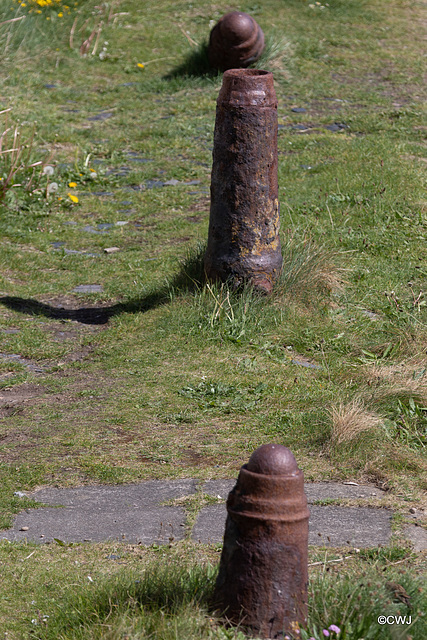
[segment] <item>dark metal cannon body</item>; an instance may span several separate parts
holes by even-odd
[[[231,69],[225,72],[217,103],[211,184],[211,202],[208,244],[205,260],[205,270],[209,279],[230,280],[237,286],[248,280],[259,291],[270,293],[282,267],[282,258],[279,234],[279,213],[277,163],[277,103],[272,73],[260,70]]]
[[[264,638],[284,638],[286,634],[296,635],[299,625],[306,625],[307,611],[308,560],[308,522],[309,514],[304,487],[303,475],[289,449],[281,445],[272,444],[262,446],[253,453],[248,463],[242,467],[235,487],[229,494],[227,502],[227,518],[220,567],[215,589],[214,603],[230,622],[242,625],[254,635]]]

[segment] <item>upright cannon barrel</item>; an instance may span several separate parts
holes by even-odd
[[[209,279],[229,280],[237,286],[246,281],[262,292],[269,293],[282,268],[282,258],[279,234],[279,215],[277,161],[277,103],[272,74],[266,71],[249,69],[232,69],[225,72],[217,103],[211,184],[211,202],[208,244],[205,260],[205,270]]]

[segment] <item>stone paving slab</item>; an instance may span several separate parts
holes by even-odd
[[[422,551],[427,550],[427,531],[423,528],[419,526],[415,525],[408,525],[403,528],[403,532],[405,536],[409,539],[412,544],[415,551],[418,552]]]
[[[153,544],[168,543],[170,538],[180,540],[184,537],[186,520],[184,507],[178,506],[164,506],[163,502],[195,494],[199,484],[205,493],[226,498],[236,480],[219,480],[203,482],[193,479],[166,481],[154,480],[132,485],[102,485],[67,489],[47,488],[26,495],[47,506],[36,509],[26,509],[16,516],[12,528],[0,532],[0,537],[12,541],[27,540],[41,543],[51,541],[55,538],[68,542],[121,540],[132,543]],[[386,509],[359,507],[321,506],[312,503],[318,500],[345,498],[370,498],[374,504],[380,504],[383,492],[371,486],[359,486],[334,483],[306,483],[305,488],[310,504],[310,544],[343,546],[350,544],[359,547],[375,546],[388,543],[391,533],[390,521],[392,512]],[[192,533],[193,540],[204,542],[222,543],[226,516],[225,503],[208,506],[201,510]]]
[[[192,479],[180,479],[167,481],[155,480],[135,484],[123,485],[104,485],[86,486],[74,488],[46,488],[27,495],[35,500],[46,504],[73,508],[94,509],[100,512],[111,509],[121,509],[125,507],[135,507],[142,508],[148,505],[157,505],[163,502],[195,493],[199,481]]]
[[[355,507],[310,506],[309,535],[309,544],[321,546],[349,546],[361,548],[388,544],[391,534],[391,520],[392,512],[387,509],[378,509]],[[195,524],[192,534],[193,541],[205,543],[217,543],[222,542],[224,532],[226,516],[226,507],[222,504],[206,506],[201,512]]]
[[[43,508],[29,510],[18,515],[15,520],[13,529],[0,532],[0,539],[5,538],[10,541],[18,541],[27,540],[38,543],[52,542],[55,538],[67,543],[76,542],[93,542],[120,541],[130,543],[149,545],[154,544],[167,544],[172,537],[174,541],[182,539],[184,535],[185,511],[180,507],[160,507],[155,505],[150,507],[129,509],[113,509],[101,511],[88,509],[53,508]]]
[[[27,495],[37,501],[51,506],[37,509],[27,509],[16,516],[12,529],[0,532],[0,538],[16,541],[25,539],[40,543],[52,541],[56,538],[66,542],[121,540],[132,543],[153,544],[169,543],[169,537],[179,541],[184,535],[185,513],[184,508],[161,506],[161,503],[195,493],[198,481],[190,479],[166,481],[148,481],[140,484],[115,486],[103,485],[64,489],[46,488]]]
[[[305,483],[305,491],[309,504],[319,500],[346,498],[344,499],[367,498],[374,500],[380,500],[387,494],[374,486],[325,482],[320,483]],[[211,480],[204,483],[203,490],[207,494],[223,498],[227,498],[228,494],[236,484],[236,480],[230,480]]]

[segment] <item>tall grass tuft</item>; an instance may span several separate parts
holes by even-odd
[[[331,438],[331,445],[334,447],[348,443],[356,439],[363,433],[375,430],[382,424],[382,418],[376,414],[367,410],[360,399],[356,399],[346,405],[342,404],[336,407],[331,408],[332,427]]]
[[[258,294],[251,286],[247,285],[236,291],[226,283],[206,283],[206,285],[198,291],[195,297],[195,305],[199,313],[198,328],[214,337],[237,343],[245,342],[256,335],[262,319],[262,310],[266,304],[265,298]]]
[[[38,184],[41,173],[40,168],[48,162],[46,161],[33,161],[33,146],[35,134],[35,126],[34,124],[28,138],[23,140],[20,125],[9,121],[9,114],[11,110],[10,108],[0,112],[0,116],[4,116],[3,124],[0,127],[0,202],[4,199],[6,195],[13,187],[22,189],[27,192],[35,189]]]
[[[291,43],[284,36],[273,33],[270,33],[265,35],[265,47],[260,57],[252,66],[255,68],[271,71],[275,74],[276,79],[281,77],[286,80],[290,79],[289,67],[293,52]]]
[[[283,262],[283,269],[276,290],[287,297],[307,303],[316,303],[328,296],[331,292],[343,290],[343,280],[342,275],[344,270],[336,265],[336,255],[332,250],[317,246],[312,239],[297,240],[294,236],[290,236],[282,246]]]

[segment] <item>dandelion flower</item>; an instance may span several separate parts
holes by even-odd
[[[145,68],[145,65],[142,63],[137,63],[138,68],[143,69]]]
[[[78,197],[70,193],[67,194],[73,203],[78,203],[79,201]]]
[[[53,166],[49,165],[46,165],[43,169],[43,174],[49,176],[53,175],[54,171],[54,170]]]
[[[56,192],[58,189],[58,184],[55,182],[53,182],[49,184],[47,188],[47,193],[50,194]]]
[[[68,185],[69,187],[74,188],[78,185],[77,184],[76,182],[69,182]]]

